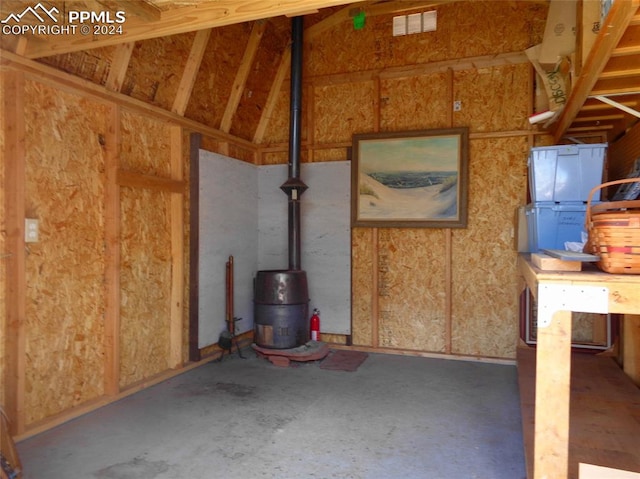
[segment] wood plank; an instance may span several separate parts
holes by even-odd
[[[179,115],[184,116],[192,91],[210,36],[211,30],[207,29],[198,31],[195,36],[176,95],[171,111]]]
[[[120,372],[120,259],[120,190],[117,180],[117,174],[119,167],[119,154],[121,147],[120,120],[120,110],[117,106],[113,106],[109,126],[106,137],[105,153],[105,191],[104,195],[105,209],[105,282],[104,355],[104,391],[106,395],[113,396],[119,394]]]
[[[568,477],[572,479],[579,479],[579,463],[596,463],[606,467],[636,472],[640,472],[640,421],[640,391],[633,384],[611,357],[574,352],[571,356],[571,394]],[[533,478],[532,460],[533,456],[536,359],[536,349],[524,346],[517,349],[518,382],[520,393],[524,445],[527,468],[527,477]],[[561,476],[553,475],[554,479]]]
[[[533,264],[540,269],[548,271],[581,271],[582,267],[581,263],[578,261],[570,261],[552,257],[545,254],[533,253],[531,256]]]
[[[374,293],[371,299],[371,331],[372,339],[371,344],[373,348],[379,347],[379,298],[379,229],[374,227],[375,228],[371,228],[372,244],[372,290]]]
[[[271,0],[218,0],[214,2],[202,2],[197,5],[171,9],[163,12],[159,20],[151,22],[138,18],[127,18],[121,35],[103,35],[98,37],[91,35],[81,35],[79,31],[75,34],[30,38],[26,53],[27,58],[37,58],[129,42],[173,35],[181,33],[270,18],[282,15],[298,14],[313,9],[353,3],[359,3],[364,0],[286,0],[275,2]]]
[[[131,13],[142,20],[147,21],[156,21],[160,20],[162,12],[160,9],[149,0],[120,0],[118,3],[120,8],[126,11],[127,14]],[[106,4],[104,9],[109,10],[111,8],[107,2],[97,2],[99,3]]]
[[[112,91],[120,92],[125,78],[131,56],[135,43],[131,42],[129,43],[123,43],[117,47],[109,72],[105,85],[106,88]]]
[[[142,188],[175,193],[184,193],[186,184],[181,179],[180,181],[168,178],[157,177],[124,170],[118,170],[117,177],[117,181],[118,185],[127,187]]]
[[[556,311],[549,326],[537,329],[536,375],[534,441],[534,479],[566,478],[568,474],[569,416],[571,351],[571,320],[572,316],[570,311]]]
[[[184,218],[185,198],[184,191],[171,194],[170,204],[171,252],[171,295],[170,318],[170,349],[168,362],[169,368],[179,368],[183,362],[182,348],[183,342],[184,281],[184,265],[185,261],[184,248],[184,233],[185,229]],[[183,174],[184,168],[183,155],[182,128],[178,126],[171,126],[171,176],[174,181],[183,182]]]
[[[623,360],[623,367],[624,371],[636,385],[640,387],[640,315],[625,315],[623,322],[622,354]]]
[[[284,81],[290,68],[291,54],[291,46],[288,45],[283,54],[279,66],[272,84],[262,113],[258,125],[254,134],[253,142],[257,144],[261,143],[263,140],[265,132],[278,100],[282,87]]]
[[[4,191],[5,201],[6,255],[4,259],[6,266],[6,310],[6,334],[4,338],[5,361],[4,408],[11,422],[11,434],[21,434],[25,429],[25,417],[26,343],[26,250],[24,240],[26,164],[25,149],[24,98],[24,74],[20,72],[4,73],[5,90],[3,95],[5,172]]]
[[[586,99],[590,95],[611,54],[623,35],[627,26],[635,14],[640,4],[640,0],[630,0],[628,1],[614,2],[606,18],[582,69],[583,74],[579,76],[570,93],[568,101],[559,118],[554,131],[554,140],[558,142],[575,118]]]
[[[263,21],[259,21],[254,23],[248,42],[233,83],[229,97],[221,122],[220,129],[224,132],[229,133],[231,127],[231,123],[240,101],[246,83],[248,79],[251,67],[261,39],[264,33],[267,23]]]

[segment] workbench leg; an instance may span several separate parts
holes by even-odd
[[[624,371],[632,380],[636,385],[640,386],[640,315],[624,315],[622,328],[623,334],[622,342],[623,358],[623,367]]]
[[[571,342],[571,311],[558,311],[553,314],[550,326],[537,329],[535,419],[534,456],[534,479],[566,479],[568,475],[569,413],[570,396]]]

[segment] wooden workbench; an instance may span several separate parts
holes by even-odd
[[[529,254],[521,254],[518,259],[518,269],[537,301],[538,307],[535,389],[535,415],[533,469],[533,479],[564,479],[568,478],[570,389],[571,359],[571,312],[616,313],[631,315],[640,314],[640,275],[617,275],[605,273],[590,265],[585,265],[585,270],[578,272],[543,271],[532,265]]]

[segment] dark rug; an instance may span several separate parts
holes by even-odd
[[[365,361],[368,356],[368,353],[356,351],[340,350],[332,351],[330,355],[320,363],[320,369],[334,370],[339,371],[356,371],[361,364]]]

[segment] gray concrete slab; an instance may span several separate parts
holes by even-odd
[[[332,478],[523,479],[525,475],[516,366],[403,356],[371,354],[356,372],[321,370],[318,362],[302,363],[297,367],[280,368],[246,350],[244,360],[235,355],[210,363],[17,444],[25,470],[25,479],[54,479],[275,478]]]

